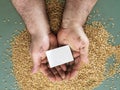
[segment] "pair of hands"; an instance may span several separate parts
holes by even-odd
[[[36,73],[39,70],[52,81],[54,82],[55,81],[68,80],[74,78],[77,74],[78,70],[81,65],[82,61],[84,63],[88,63],[88,53],[89,41],[82,27],[82,26],[78,28],[66,29],[60,29],[57,35],[57,39],[55,35],[51,33],[47,35],[41,36],[32,36],[31,51],[31,55],[33,59],[33,62],[34,66],[32,70],[32,73]],[[50,49],[57,48],[55,47],[60,46],[62,45],[69,45],[72,51],[74,59],[74,61],[63,65],[52,68],[50,68],[46,57],[45,52]]]

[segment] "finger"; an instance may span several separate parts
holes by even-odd
[[[65,77],[65,73],[60,66],[56,66],[58,67],[55,67],[57,71],[63,80]]]
[[[74,58],[75,58],[81,55],[80,54],[80,53],[75,51],[72,52],[74,53],[72,53]]]
[[[56,79],[56,81],[61,81],[63,79],[61,77],[55,68],[51,68],[52,74],[53,72]]]
[[[66,76],[65,80],[69,80],[71,75],[70,72],[66,72]]]
[[[50,81],[54,82],[56,79],[54,75],[51,71],[47,66],[46,64],[42,64],[40,67],[41,72],[46,76],[48,77]]]
[[[76,61],[72,61],[72,62],[67,63],[67,71],[70,72],[75,62]]]
[[[84,48],[80,48],[80,58],[81,62],[85,63],[86,65],[89,61],[88,60],[88,47],[82,47]]]
[[[56,48],[58,47],[54,44],[50,44],[50,46],[49,50]]]
[[[49,75],[47,74],[52,73],[49,69],[46,64],[41,64],[40,67],[41,72],[45,75]]]
[[[55,82],[56,81],[56,77],[55,76],[52,72],[51,69],[47,68],[49,69],[46,70],[47,74],[46,76],[48,77],[50,81]]]
[[[58,73],[56,69],[54,68],[49,69],[51,70],[54,75],[57,75]]]
[[[38,71],[40,67],[40,62],[41,60],[37,58],[39,57],[34,58],[36,57],[33,57],[33,63],[34,65],[32,71],[33,74],[38,72]]]
[[[67,63],[67,69],[65,73],[66,77],[65,76],[65,80],[69,80],[71,76],[71,71],[73,67],[72,64],[73,66],[73,62],[69,62],[71,63]]]
[[[70,71],[70,75],[69,79],[74,79],[77,75],[78,70],[80,67],[80,57],[76,57],[78,58],[75,58],[74,63],[74,65],[72,65],[72,69]]]
[[[70,79],[73,79],[77,76],[78,72],[77,70],[73,69],[72,69],[70,73]]]
[[[69,62],[69,64],[70,66],[74,65],[75,61],[71,61],[73,62]]]
[[[31,54],[33,61],[33,66],[34,64],[32,71],[33,75],[35,73],[37,73],[38,69],[39,71],[40,65],[42,58],[39,52],[31,52]]]
[[[76,58],[80,56],[80,53],[78,52],[73,51],[73,57]],[[68,63],[67,66],[70,68],[68,69],[72,68],[75,63],[75,59],[74,61]]]
[[[56,80],[55,76],[51,73],[49,73],[48,76],[49,80],[53,82],[57,81]]]
[[[34,67],[32,69],[32,74],[37,73],[40,67],[38,66],[40,65],[34,65]]]
[[[47,59],[43,59],[45,60],[41,60],[41,63],[45,63],[44,64],[48,62]]]
[[[67,68],[66,64],[64,64],[60,66],[64,72],[65,70],[66,72]]]
[[[68,65],[67,68],[67,72],[70,72],[72,69],[72,65]]]
[[[78,58],[75,58],[75,62],[73,68],[71,69],[75,70],[78,70],[80,67],[81,62],[80,57],[76,57]]]

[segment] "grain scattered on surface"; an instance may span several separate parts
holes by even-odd
[[[115,65],[117,66],[117,64],[118,63],[120,63],[120,58],[118,54],[119,52],[118,48],[120,48],[119,46],[113,46],[108,43],[109,37],[110,35],[104,27],[100,22],[94,22],[90,25],[86,25],[84,26],[85,32],[87,35],[90,41],[89,56],[90,64],[86,66],[81,67],[79,70],[78,76],[74,79],[69,81],[64,81],[56,83],[53,83],[51,82],[40,72],[34,75],[31,74],[31,70],[33,65],[32,60],[29,54],[30,38],[31,38],[29,33],[25,30],[15,37],[11,45],[12,47],[12,56],[13,68],[15,76],[22,90],[90,90],[102,83],[102,81],[106,79],[108,77],[115,74],[117,72],[114,70],[116,67],[111,67],[114,68],[112,73],[112,71],[107,71],[105,67],[106,62],[109,56],[110,56],[114,54],[118,55],[115,57],[117,58],[116,62],[117,62]]]
[[[99,22],[95,21],[97,22],[93,22],[84,26],[85,32],[87,35],[90,41],[89,56],[90,64],[86,66],[81,67],[79,70],[78,76],[73,80],[68,81],[64,81],[56,83],[53,83],[48,80],[43,74],[39,72],[39,73],[33,75],[31,74],[31,70],[33,65],[32,60],[29,54],[30,38],[31,38],[29,33],[25,30],[21,32],[16,36],[13,33],[13,41],[11,42],[12,52],[13,72],[16,78],[21,89],[22,90],[91,90],[101,84],[103,80],[115,74],[116,73],[120,73],[120,69],[118,66],[119,63],[120,65],[120,46],[112,46],[112,43],[114,43],[114,37],[108,33],[104,26]],[[46,0],[47,11],[49,18],[50,24],[52,31],[56,33],[60,27],[61,20],[64,6],[65,3],[60,0]],[[105,66],[108,58],[113,55],[115,55],[115,61],[116,61],[113,65],[108,71]],[[97,16],[100,17],[102,17],[98,10],[96,10],[95,12],[94,10],[94,15],[89,15],[89,19],[90,19]],[[107,87],[109,87],[109,85],[104,85]],[[104,21],[104,18],[100,19]],[[14,23],[17,24],[17,22]],[[114,19],[109,19],[112,20]]]

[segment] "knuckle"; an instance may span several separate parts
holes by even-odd
[[[61,68],[60,67],[56,67],[57,70],[60,71],[61,71]]]

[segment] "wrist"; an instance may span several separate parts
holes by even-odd
[[[38,32],[40,31],[37,32],[33,34],[31,34],[31,38],[32,42],[38,42],[38,43],[43,41],[44,39],[46,42],[47,39],[45,38],[48,38],[50,33],[42,32]]]
[[[33,33],[30,33],[30,35],[34,37],[37,37],[42,36],[40,37],[48,36],[50,32],[51,31],[45,31],[37,30]]]
[[[41,36],[48,35],[50,33],[50,29],[49,25],[45,25],[41,26],[42,25],[35,25],[37,26],[32,25],[32,27],[27,27],[28,30],[32,37],[33,36]]]
[[[71,19],[73,20],[67,19],[63,19],[62,24],[62,28],[70,28],[68,29],[78,28],[83,26],[82,22],[74,19],[75,20]]]

